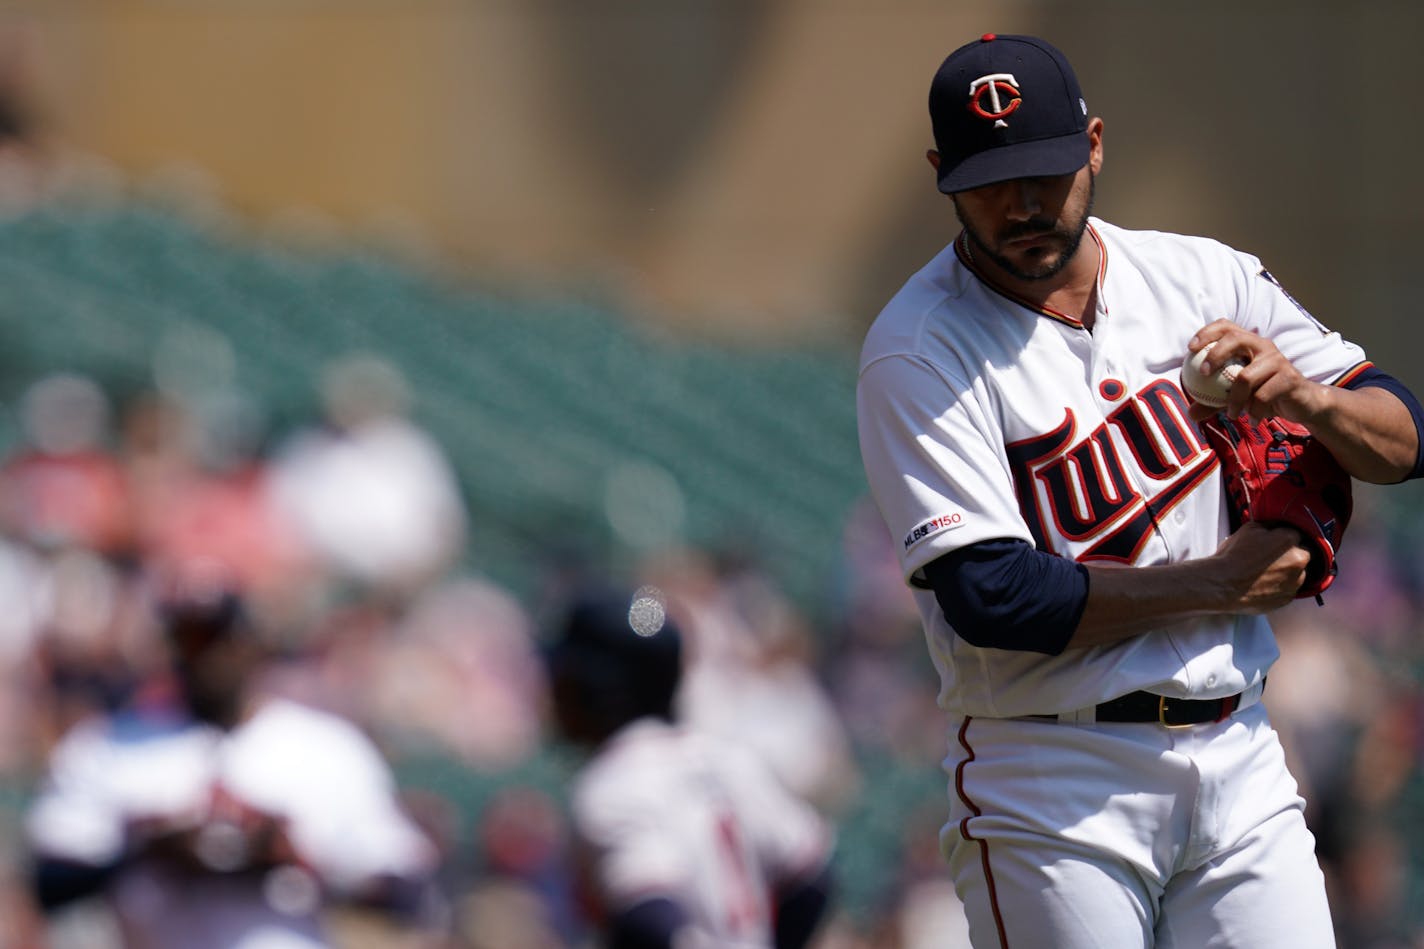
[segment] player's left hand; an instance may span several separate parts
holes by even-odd
[[[1227,406],[1223,410],[1192,402],[1190,413],[1194,421],[1203,421],[1224,410],[1231,418],[1247,415],[1254,421],[1277,417],[1306,425],[1319,413],[1323,387],[1303,376],[1280,352],[1273,342],[1226,319],[1219,319],[1205,326],[1192,337],[1188,344],[1189,351],[1195,353],[1210,343],[1217,343],[1208,357],[1204,371],[1211,372],[1235,356],[1247,361],[1237,374],[1231,389]]]

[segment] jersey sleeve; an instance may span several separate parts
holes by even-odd
[[[1246,313],[1236,319],[1241,325],[1271,340],[1296,369],[1314,382],[1341,386],[1371,365],[1362,348],[1325,326],[1306,310],[1256,258],[1242,254],[1239,259],[1247,282],[1245,295]]]
[[[998,423],[985,405],[982,394],[922,358],[887,355],[863,368],[856,393],[860,449],[872,495],[892,534],[904,577],[910,578],[927,563],[955,549],[991,538],[1017,538],[1033,544],[1032,536],[1020,513]]]

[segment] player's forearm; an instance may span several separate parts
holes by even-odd
[[[1204,561],[1191,561],[1186,563],[1136,568],[1089,565],[1089,595],[1079,623],[1068,643],[1069,649],[1114,643],[1186,619],[1225,611],[1213,605],[1226,599],[1219,585],[1203,567]]]
[[[1179,621],[1212,614],[1260,614],[1288,604],[1303,581],[1309,554],[1296,545],[1300,535],[1292,528],[1267,528],[1258,524],[1248,524],[1230,537],[1212,556],[1179,563],[1141,567],[1127,567],[1088,563],[1089,589],[1083,612],[1067,648],[1077,648],[1117,642]]]
[[[1352,477],[1372,483],[1385,484],[1401,481],[1413,470],[1419,447],[1418,431],[1412,415],[1399,398],[1384,389],[1372,387],[1351,390],[1330,386],[1319,386],[1312,413],[1300,420],[1330,451]]]

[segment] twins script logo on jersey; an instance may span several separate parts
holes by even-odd
[[[1109,415],[1104,423],[1084,437],[1079,435],[1077,416],[1067,408],[1062,423],[1051,432],[1006,446],[1021,510],[1039,549],[1064,553],[1064,540],[1083,549],[1074,559],[1132,562],[1151,535],[1156,521],[1189,494],[1219,463],[1190,419],[1187,401],[1175,383],[1159,379],[1135,394]],[[1128,464],[1159,489],[1148,498],[1136,489]]]
[[[1017,81],[1013,75],[1008,73],[996,73],[983,76],[971,82],[969,89],[970,100],[967,107],[981,118],[994,120],[994,127],[1008,127],[1005,119],[1020,107],[1022,99]]]

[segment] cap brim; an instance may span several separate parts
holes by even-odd
[[[1070,135],[1010,144],[984,150],[967,158],[953,168],[943,169],[938,182],[938,189],[946,195],[1012,179],[1063,175],[1075,172],[1087,164],[1091,153],[1090,140],[1085,132],[1075,132]]]

